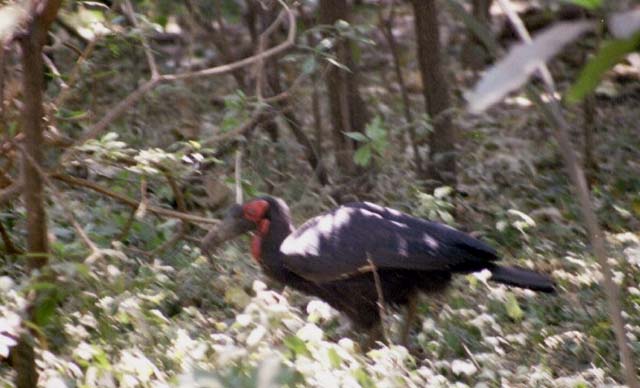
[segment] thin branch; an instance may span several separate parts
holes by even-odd
[[[277,94],[269,97],[263,98],[262,102],[267,104],[271,104],[283,101],[288,99],[292,96],[293,92],[297,90],[301,86],[302,82],[308,77],[308,74],[302,73],[293,81],[291,85],[288,89]]]
[[[79,138],[61,158],[62,163],[68,161],[75,146],[82,144],[88,140],[95,138],[105,131],[108,126],[136,103],[147,93],[163,82],[171,82],[200,77],[225,74],[257,62],[284,52],[295,44],[296,31],[296,17],[292,10],[282,1],[280,2],[288,16],[289,32],[286,40],[278,45],[258,54],[243,59],[235,62],[199,71],[168,75],[161,75],[155,78],[150,79],[141,85],[124,99],[105,114],[105,116],[86,133]]]
[[[71,92],[71,87],[75,85],[81,73],[82,65],[89,57],[93,52],[98,40],[98,36],[90,41],[76,61],[74,67],[69,74],[67,85],[70,87],[62,90],[55,99],[53,104],[57,109],[64,104]]]
[[[257,125],[260,121],[264,120],[266,115],[271,115],[270,113],[266,113],[259,107],[252,115],[249,121],[239,127],[235,129],[210,138],[200,142],[204,146],[208,146],[230,139],[234,138],[243,134]]]
[[[23,253],[21,250],[14,245],[11,239],[11,237],[6,230],[3,225],[1,221],[0,223],[0,236],[2,239],[6,253],[10,255],[20,254]]]
[[[380,27],[386,39],[392,55],[395,74],[400,88],[403,105],[403,111],[408,128],[408,132],[414,154],[414,162],[418,173],[422,172],[422,159],[419,150],[413,115],[411,111],[411,104],[408,92],[402,71],[400,60],[400,56],[396,40],[393,34],[393,24],[395,13],[394,0],[390,4],[389,16],[385,18],[381,7],[379,13]]]
[[[546,89],[549,98],[548,103],[543,102],[538,93],[532,92],[533,88],[529,87],[530,94],[534,100],[542,109],[547,118],[557,129],[551,132],[562,149],[561,153],[576,192],[584,220],[593,248],[596,257],[602,269],[603,281],[603,286],[607,299],[607,304],[614,331],[627,385],[632,388],[640,387],[630,345],[627,337],[620,299],[620,290],[613,281],[611,269],[608,261],[603,232],[598,221],[591,198],[584,171],[576,156],[568,134],[570,127],[566,121],[560,104],[556,96],[556,89],[547,66],[543,62],[540,66],[540,70]],[[521,40],[527,42],[530,38],[521,20],[511,5],[508,0],[497,0],[509,18]]]
[[[66,84],[61,74],[54,63],[53,62],[47,55],[43,53],[42,56],[44,63],[54,76],[59,84],[60,88],[64,90],[69,88],[68,84]]]
[[[378,296],[377,305],[381,324],[382,332],[384,339],[387,344],[390,344],[389,336],[388,331],[385,324],[386,318],[386,313],[384,297],[381,282],[378,271],[376,266],[371,259],[369,254],[367,254],[367,260],[374,278],[376,290]]]
[[[159,78],[149,80],[141,85],[133,92],[106,113],[104,117],[97,123],[86,133],[79,138],[61,157],[61,161],[63,164],[68,161],[75,147],[82,144],[87,141],[96,137],[106,130],[109,125],[131,107],[147,93],[156,87],[159,82]]]
[[[242,204],[243,202],[242,176],[241,172],[242,158],[242,147],[240,147],[236,150],[235,159],[235,179],[236,201],[237,204]]]
[[[258,46],[256,55],[259,55],[263,53],[267,44],[269,36],[274,32],[281,23],[285,14],[284,10],[278,15],[274,21],[264,32],[260,34],[258,41]],[[264,58],[261,58],[256,61],[256,96],[259,102],[261,102],[263,98],[264,76]]]
[[[109,197],[113,198],[135,209],[138,207],[138,201],[132,199],[121,194],[112,191],[85,179],[78,178],[70,176],[64,174],[54,173],[51,177],[77,187],[85,187]],[[209,224],[215,225],[219,223],[219,220],[197,216],[168,209],[152,206],[148,206],[147,210],[152,213],[171,218],[174,218],[196,223]]]
[[[22,190],[23,186],[21,182],[14,182],[9,186],[1,190],[0,191],[0,205],[11,201],[20,195]]]
[[[198,71],[171,75],[166,75],[159,77],[164,81],[171,81],[194,78],[204,76],[224,74],[232,71],[255,63],[259,60],[262,60],[276,55],[286,50],[294,45],[296,33],[296,19],[295,15],[291,10],[284,2],[280,1],[280,4],[284,7],[288,17],[289,30],[288,35],[285,41],[263,52],[246,58],[232,63],[211,68]]]
[[[133,7],[130,0],[125,0],[122,7],[127,17],[136,29],[140,30],[142,44],[147,60],[151,73],[151,79],[156,79],[160,75],[158,69],[157,65],[150,46],[146,37],[140,28],[139,24],[136,17]]]
[[[498,3],[507,16],[507,17],[521,40],[526,43],[531,43],[531,37],[524,23],[510,3],[509,0],[497,0]],[[538,66],[538,70],[545,84],[552,88],[555,88],[554,82],[550,72],[546,64],[543,63]]]
[[[135,214],[135,219],[143,219],[145,216],[147,211],[148,205],[147,184],[147,180],[145,176],[142,175],[140,185],[140,200],[137,207]]]
[[[126,222],[122,229],[122,230],[115,240],[118,241],[123,241],[128,235],[135,220],[135,218],[136,208],[132,207],[131,206],[131,210]]]
[[[172,247],[180,241],[186,234],[189,228],[189,224],[186,222],[181,220],[179,223],[178,229],[171,238],[149,253],[152,255],[158,255]],[[182,192],[173,176],[169,171],[163,170],[163,173],[173,193],[179,211],[186,213],[187,211],[186,204]]]
[[[58,204],[65,210],[65,215],[87,247],[91,250],[92,256],[99,254],[100,250],[94,242],[90,238],[75,216],[73,209],[69,206],[69,202],[64,197],[50,179],[48,175],[44,172],[37,162],[32,156],[28,154],[24,147],[18,144],[14,145],[20,149],[28,162],[37,172],[50,189],[53,194],[57,199]]]

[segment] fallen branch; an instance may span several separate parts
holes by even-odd
[[[138,201],[132,199],[124,195],[112,191],[90,181],[58,173],[53,173],[51,177],[77,187],[85,187],[109,197],[113,198],[135,209],[138,207]],[[219,220],[197,216],[168,209],[152,206],[148,206],[147,210],[152,213],[162,216],[184,220],[190,222],[215,225],[219,223]]]

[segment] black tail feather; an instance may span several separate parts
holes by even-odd
[[[490,269],[492,273],[490,280],[496,282],[518,287],[530,289],[536,291],[551,293],[555,293],[555,283],[551,277],[547,275],[523,268],[514,266],[499,266],[497,265]]]

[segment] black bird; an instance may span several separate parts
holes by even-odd
[[[407,305],[407,315],[401,341],[406,344],[411,323],[415,313],[415,296],[420,292],[432,293],[444,290],[450,282],[453,274],[466,274],[486,269],[492,272],[491,281],[548,293],[554,292],[554,282],[549,276],[519,267],[498,265],[496,251],[481,241],[451,227],[411,216],[390,208],[383,207],[367,202],[349,203],[310,219],[296,230],[291,221],[289,208],[282,199],[266,196],[230,208],[222,223],[208,233],[202,245],[205,252],[223,242],[246,232],[254,231],[251,246],[252,255],[268,276],[285,285],[320,298],[348,316],[356,326],[374,333],[380,328],[379,297],[373,270],[378,275],[384,301],[392,305]]]

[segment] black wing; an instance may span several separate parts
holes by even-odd
[[[484,243],[464,233],[445,225],[416,218],[392,209],[365,202],[348,204],[309,220],[284,240],[280,248],[285,265],[292,271],[309,280],[320,282],[334,280],[364,271],[369,264],[368,258],[380,269],[399,269],[432,270],[458,272],[473,272],[492,266],[491,262],[498,259],[495,251]]]

